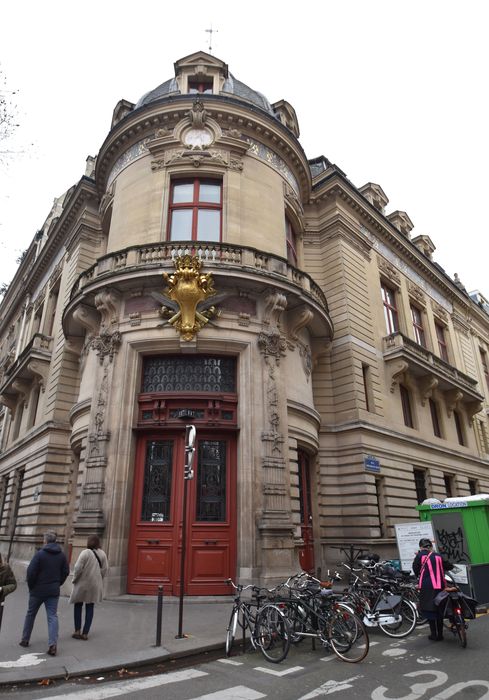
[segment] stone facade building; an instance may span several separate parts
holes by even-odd
[[[88,158],[86,174],[58,200],[25,254],[0,306],[0,393],[1,409],[0,496],[0,548],[21,574],[47,527],[56,529],[73,561],[90,533],[99,533],[110,560],[109,593],[153,593],[162,581],[168,594],[178,589],[182,520],[185,425],[196,425],[195,478],[188,483],[185,589],[189,595],[227,593],[224,578],[270,583],[302,568],[313,570],[339,560],[336,547],[352,544],[395,555],[394,524],[416,519],[415,505],[426,497],[489,492],[489,316],[484,305],[471,297],[458,279],[451,280],[433,259],[435,247],[428,235],[411,236],[413,225],[405,211],[385,212],[389,200],[378,183],[356,188],[339,168],[322,156],[308,161],[300,143],[295,109],[284,99],[274,104],[236,79],[220,59],[200,51],[175,62],[175,76],[142,97],[136,105],[122,99],[115,108],[111,128],[95,159]]]

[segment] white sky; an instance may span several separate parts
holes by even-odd
[[[273,101],[286,98],[294,107],[299,119],[302,145],[309,159],[323,154],[340,167],[357,187],[371,181],[381,185],[390,201],[386,211],[405,210],[415,225],[412,235],[429,234],[437,248],[434,257],[451,277],[456,271],[469,291],[477,288],[488,297],[488,225],[485,213],[489,156],[488,61],[489,4],[483,0],[326,0],[295,2],[217,1],[172,3],[152,0],[85,0],[81,3],[53,0],[19,0],[3,3],[0,62],[10,88],[21,91],[17,97],[19,129],[8,144],[0,143],[0,150],[12,149],[18,152],[0,164],[0,282],[9,282],[17,267],[15,260],[45,221],[54,199],[83,176],[87,155],[96,155],[110,127],[113,108],[121,97],[136,103],[140,96],[174,75],[173,62],[197,50],[208,50],[207,27],[216,27],[212,53],[226,62],[235,76]]]

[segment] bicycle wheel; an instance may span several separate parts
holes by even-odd
[[[238,624],[238,614],[239,610],[236,606],[232,611],[227,630],[226,635],[225,646],[225,650],[226,656],[230,656],[232,648],[233,643],[235,638]]]
[[[392,610],[392,616],[397,616],[397,621],[392,623],[384,624],[379,621],[379,626],[382,631],[390,637],[399,638],[406,637],[412,632],[416,625],[417,615],[415,605],[403,598],[400,604],[395,610]]]
[[[303,633],[307,631],[308,613],[305,607],[299,603],[299,604],[286,602],[284,607],[280,606],[280,610],[284,613],[287,621],[290,641],[293,644],[297,644],[303,641],[304,638]]]
[[[363,660],[367,654],[369,649],[369,637],[366,629],[359,617],[346,607],[343,606],[332,612],[327,630],[327,638],[328,644],[336,655],[342,660],[351,663],[357,663]]]
[[[454,618],[454,624],[456,628],[457,636],[460,644],[462,648],[466,648],[467,644],[466,625],[464,620],[462,616],[456,615]]]
[[[290,638],[288,632],[288,624],[285,616],[279,608],[272,604],[267,604],[259,610],[255,624],[254,636],[257,644],[265,658],[273,663],[278,663],[285,659],[288,653],[290,646]]]

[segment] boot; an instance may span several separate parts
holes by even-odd
[[[440,620],[436,620],[436,624],[437,632],[436,637],[437,641],[441,641],[444,639],[443,634],[443,621],[439,619]]]
[[[431,633],[428,637],[429,640],[433,641],[437,641],[438,639],[437,621],[435,620],[429,620],[429,624]]]

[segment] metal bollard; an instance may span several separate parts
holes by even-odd
[[[161,646],[162,626],[163,599],[163,586],[159,584],[158,588],[157,605],[157,614],[156,637],[156,645],[157,647]]]

